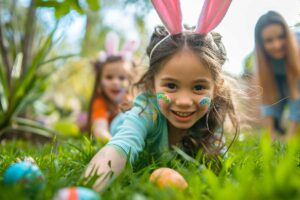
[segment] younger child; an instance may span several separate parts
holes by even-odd
[[[111,138],[110,129],[110,125],[112,121],[120,111],[120,106],[126,107],[126,106],[130,101],[128,91],[131,80],[131,72],[135,66],[133,62],[129,62],[128,59],[133,51],[136,47],[136,43],[133,41],[128,41],[124,46],[121,52],[118,52],[118,37],[113,33],[109,33],[106,39],[106,51],[100,52],[98,60],[94,64],[96,74],[96,78],[93,92],[90,104],[88,119],[88,131],[97,139],[101,141],[107,141]]]

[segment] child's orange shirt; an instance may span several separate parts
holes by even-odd
[[[109,124],[110,124],[113,119],[119,111],[118,107],[114,108],[116,109],[112,111],[110,111],[108,106],[104,98],[103,97],[99,97],[95,99],[92,106],[92,120],[93,122],[98,119],[103,119],[107,120]]]

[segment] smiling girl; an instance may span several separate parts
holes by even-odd
[[[231,90],[222,73],[222,66],[226,59],[226,53],[219,34],[210,32],[221,20],[225,14],[231,1],[206,1],[197,28],[182,30],[180,8],[179,1],[170,1],[152,0],[154,5],[167,28],[160,26],[155,29],[147,49],[150,63],[148,69],[137,84],[138,88],[142,91],[135,99],[132,109],[126,112],[124,121],[108,144],[97,153],[89,164],[85,175],[89,176],[95,173],[105,175],[112,170],[117,176],[125,166],[128,156],[131,163],[136,161],[140,152],[146,147],[149,152],[161,152],[175,145],[181,147],[187,153],[193,156],[200,150],[204,151],[207,155],[217,156],[224,146],[220,140],[219,131],[223,132],[224,120],[228,117],[238,133],[239,125],[231,95]],[[101,176],[94,185],[95,190],[101,190],[106,184],[105,176]]]
[[[136,47],[135,41],[128,41],[120,52],[116,49],[118,45],[118,36],[110,31],[106,38],[106,51],[99,52],[99,57],[94,64],[94,66],[96,77],[93,93],[90,104],[88,123],[88,129],[93,135],[97,139],[101,141],[106,142],[112,137],[110,129],[110,126],[114,118],[119,114],[118,121],[122,120],[121,105],[124,109],[131,106],[130,96],[128,90],[131,83],[131,80],[135,65],[130,59],[130,55]]]

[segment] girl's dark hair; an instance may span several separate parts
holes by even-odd
[[[113,110],[113,106],[112,103],[108,98],[103,92],[101,87],[100,80],[102,75],[103,69],[106,64],[122,61],[124,60],[122,56],[109,56],[106,60],[105,62],[104,62],[97,60],[94,62],[93,61],[93,65],[95,76],[95,80],[91,98],[90,100],[88,113],[87,130],[89,135],[93,134],[92,133],[92,110],[94,101],[98,98],[102,96],[105,100],[107,104],[109,109]]]
[[[155,75],[173,55],[185,48],[186,48],[194,52],[210,71],[217,86],[216,96],[212,101],[211,108],[194,126],[190,128],[188,137],[183,138],[182,146],[187,153],[193,156],[197,153],[199,149],[203,149],[208,155],[217,156],[224,145],[221,141],[223,137],[223,126],[227,117],[228,116],[235,130],[234,141],[239,131],[239,125],[234,104],[232,100],[232,92],[228,83],[222,74],[222,66],[226,60],[226,52],[221,40],[221,35],[217,33],[213,32],[205,36],[193,33],[194,32],[189,31],[174,35],[169,35],[166,29],[162,26],[157,26],[153,34],[152,34],[150,43],[147,49],[147,55],[150,56],[152,50],[149,67],[146,72],[136,84],[138,88],[148,92],[146,93],[149,97],[155,95],[150,92],[154,84],[154,79]],[[163,39],[165,40],[155,47],[156,44]],[[219,131],[220,135],[214,134]]]

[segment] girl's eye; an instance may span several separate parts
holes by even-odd
[[[122,81],[126,79],[126,77],[124,76],[120,76],[119,79],[120,80]]]
[[[281,39],[285,39],[285,35],[283,34],[282,34],[277,38]]]
[[[266,38],[264,42],[267,43],[265,44],[272,43],[273,42],[273,38],[267,38],[267,40]]]
[[[196,91],[200,91],[204,89],[204,87],[200,85],[196,85],[195,87],[194,85],[194,90]]]
[[[173,83],[169,83],[165,85],[167,86],[166,87],[173,90],[176,89],[176,85]]]
[[[105,78],[109,80],[113,79],[113,76],[111,75],[107,75]]]

